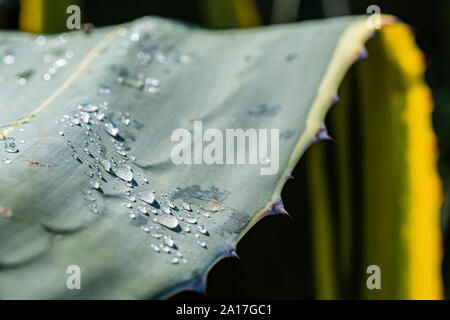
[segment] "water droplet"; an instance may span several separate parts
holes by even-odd
[[[154,251],[159,253],[160,252],[160,248],[156,245],[152,244],[150,246],[152,247]]]
[[[147,208],[143,206],[139,206],[137,209],[138,211],[144,214],[147,214],[148,213]]]
[[[137,199],[133,196],[129,196],[127,199],[131,202],[135,202],[136,200]]]
[[[156,239],[160,239],[163,235],[159,233],[156,233],[152,234],[152,238],[153,237]]]
[[[101,164],[106,171],[109,172],[111,168],[111,164],[110,161],[109,161],[105,159],[101,161]]]
[[[105,125],[105,129],[107,133],[114,137],[119,133],[119,129],[117,128],[115,124],[111,123],[106,123]]]
[[[204,241],[198,240],[197,242],[201,247],[206,248],[207,246],[206,242]]]
[[[91,181],[91,188],[96,189],[96,190],[100,189],[100,185],[101,185],[100,181],[96,180],[97,181]]]
[[[111,92],[111,91],[110,87],[102,85],[101,87],[100,85],[99,92],[101,94],[110,94]]]
[[[82,112],[80,115],[82,121],[87,124],[89,123],[90,117],[89,113],[85,112]]]
[[[131,203],[122,203],[123,205],[124,206],[128,208],[132,208],[132,207]]]
[[[153,192],[151,191],[143,191],[138,194],[139,199],[146,203],[151,204],[154,202],[155,198],[155,196]]]
[[[179,260],[178,258],[174,257],[170,260],[170,263],[174,264],[178,264]]]
[[[66,64],[66,60],[63,58],[61,58],[55,61],[55,66],[59,68],[64,67]]]
[[[170,200],[169,201],[168,199],[167,204],[170,208],[176,208],[175,204]]]
[[[105,114],[103,112],[99,111],[100,112],[97,112],[96,116],[97,120],[101,121],[105,118]]]
[[[170,229],[174,229],[178,227],[179,223],[177,219],[173,216],[169,215],[161,215],[154,219],[155,222],[160,224]]]
[[[133,32],[130,36],[130,40],[134,42],[137,42],[140,38],[140,37],[139,33],[135,32]]]
[[[182,208],[188,211],[192,211],[192,210],[189,204],[183,201],[181,204]]]
[[[148,227],[142,226],[141,225],[141,230],[145,232],[145,233],[149,233],[150,229]]]
[[[167,214],[171,214],[170,208],[165,206],[163,206],[162,209],[163,212]]]
[[[175,244],[174,240],[169,236],[164,236],[163,241],[166,246],[173,247]]]
[[[130,213],[129,216],[129,218],[134,219],[136,218],[136,215],[134,213]]]
[[[114,169],[114,172],[116,176],[125,181],[129,182],[133,180],[133,175],[130,169],[125,166],[119,166],[118,168]]]
[[[196,224],[197,222],[196,218],[190,215],[188,215],[185,217],[185,221],[191,224]]]
[[[203,225],[199,225],[198,227],[198,231],[203,234],[207,234],[207,230]]]
[[[185,54],[181,54],[178,59],[179,62],[182,63],[188,63],[192,61],[192,57],[189,55]]]
[[[161,248],[164,252],[169,253],[170,253],[170,248],[167,246],[162,246]]]
[[[45,37],[46,36],[41,36],[43,35],[39,36],[36,39],[36,43],[38,46],[42,46],[46,44],[47,40]]]
[[[19,151],[16,147],[15,143],[15,139],[10,137],[8,137],[3,141],[4,143],[4,147],[6,152],[11,153],[17,153]]]
[[[70,120],[71,123],[75,125],[80,125],[80,119],[75,117],[72,117]]]
[[[79,109],[83,110],[81,111],[90,112],[95,112],[99,109],[98,108],[96,105],[89,103],[85,103],[80,105],[79,104]]]
[[[15,61],[15,56],[12,54],[8,54],[3,57],[3,63],[9,65],[14,63]]]
[[[12,162],[13,161],[8,158],[4,157],[3,160],[4,163],[7,164],[11,164]]]

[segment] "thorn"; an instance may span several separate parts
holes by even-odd
[[[285,178],[287,180],[292,180],[290,179],[294,180],[295,178],[292,174],[291,172],[288,172]]]
[[[206,280],[207,276],[207,272],[204,272],[206,273],[202,276],[196,279],[191,283],[190,288],[192,290],[202,294],[207,295],[207,289],[206,291],[207,282]]]
[[[314,140],[316,141],[320,141],[325,140],[334,141],[334,139],[333,138],[329,136],[326,126],[323,124],[319,129],[315,135]]]
[[[332,96],[331,101],[332,106],[334,104],[335,104],[340,101],[340,99],[337,93],[336,93]]]
[[[234,257],[240,260],[242,259],[237,255],[236,246],[237,245],[233,245],[228,249],[228,253],[227,251],[229,257]]]
[[[286,210],[285,210],[283,202],[280,196],[279,196],[275,202],[271,205],[270,212],[274,214],[282,214],[286,215],[292,219],[292,218]]]
[[[365,47],[361,47],[363,48],[359,50],[356,56],[356,57],[355,61],[357,61],[361,59],[364,59],[368,57],[368,53]]]

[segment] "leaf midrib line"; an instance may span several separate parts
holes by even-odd
[[[16,128],[22,124],[27,122],[31,118],[35,116],[41,111],[45,109],[50,103],[64,91],[68,88],[71,83],[82,73],[96,55],[104,49],[117,35],[118,29],[123,25],[118,25],[101,41],[91,50],[81,62],[79,66],[76,68],[75,72],[71,74],[69,78],[65,80],[63,84],[47,98],[47,99],[28,115],[22,118],[17,122],[5,128],[0,131],[0,140],[4,140],[8,134],[9,134]]]

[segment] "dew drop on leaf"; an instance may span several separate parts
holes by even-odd
[[[169,215],[161,215],[154,219],[155,222],[160,224],[170,229],[175,229],[179,224],[178,220],[173,216]]]
[[[166,246],[173,247],[175,243],[173,239],[169,236],[164,236],[163,241]]]
[[[205,241],[199,240],[197,242],[201,247],[206,248],[207,245]]]
[[[110,161],[109,161],[105,159],[101,161],[101,164],[106,171],[109,172],[111,168],[111,164]]]
[[[114,137],[119,133],[119,130],[116,125],[110,122],[105,124],[105,129],[107,133]]]
[[[128,182],[132,181],[133,177],[133,174],[130,169],[124,166],[120,166],[114,170],[115,175],[121,179]]]
[[[155,198],[155,196],[153,192],[151,191],[144,191],[138,194],[139,199],[146,203],[151,204],[154,202]]]
[[[90,112],[95,112],[99,109],[98,108],[96,105],[89,103],[85,103],[80,105],[79,104],[79,109],[83,110],[81,111]]]

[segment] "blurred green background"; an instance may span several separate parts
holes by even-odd
[[[434,126],[440,144],[439,172],[442,178],[446,195],[442,210],[441,223],[446,252],[450,249],[450,238],[448,234],[450,206],[450,190],[448,184],[450,180],[450,91],[450,21],[450,2],[443,0],[430,1],[392,0],[216,0],[136,0],[129,1],[112,0],[81,1],[53,0],[56,4],[43,11],[49,18],[46,25],[40,28],[44,31],[63,31],[66,15],[58,15],[59,10],[74,2],[82,7],[82,22],[100,26],[126,22],[145,15],[159,15],[213,28],[240,28],[279,23],[285,23],[352,14],[366,14],[368,5],[378,5],[383,13],[393,14],[411,26],[421,49],[425,54],[428,68],[425,78],[432,89],[435,101]],[[305,188],[301,161],[293,174],[296,178],[285,185],[282,196],[287,210],[292,216],[293,221],[283,215],[261,220],[239,243],[237,252],[241,259],[225,259],[213,268],[208,279],[208,293],[210,298],[317,298],[313,281],[314,268],[311,263],[312,258],[310,218],[303,205],[307,201],[299,190]],[[21,29],[21,10],[33,0],[0,0],[0,29]],[[450,297],[450,256],[445,254],[442,267],[446,296]],[[356,274],[342,298],[359,298],[360,280]],[[184,291],[173,298],[205,298],[200,294]]]

